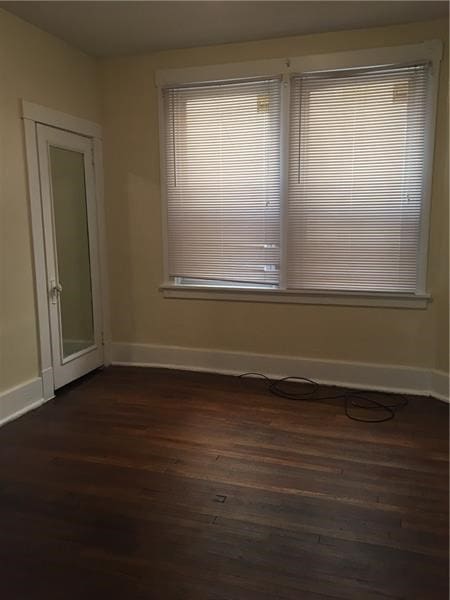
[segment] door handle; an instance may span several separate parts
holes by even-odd
[[[50,285],[49,293],[51,298],[52,304],[57,304],[58,295],[62,292],[62,285],[54,280],[51,280]]]

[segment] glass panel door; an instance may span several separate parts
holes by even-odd
[[[37,129],[39,163],[45,244],[52,358],[54,390],[102,365],[104,360],[102,336],[102,324],[100,276],[97,232],[96,189],[91,139],[62,130],[38,124]]]

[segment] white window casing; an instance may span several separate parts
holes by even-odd
[[[159,71],[156,75],[160,104],[161,182],[163,205],[164,281],[161,287],[166,297],[425,308],[430,298],[426,291],[426,269],[437,91],[442,42],[434,41],[414,45],[204,67]]]

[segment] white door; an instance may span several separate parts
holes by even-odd
[[[45,245],[54,383],[57,389],[103,364],[102,325],[100,295],[98,243],[92,139],[50,127],[37,124],[38,149]]]

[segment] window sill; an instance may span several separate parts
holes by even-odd
[[[425,309],[432,297],[428,294],[357,292],[323,291],[271,290],[241,288],[216,288],[204,286],[183,286],[167,284],[161,286],[160,290],[165,298],[256,302],[301,304],[308,304],[354,306],[402,308],[417,309]]]

